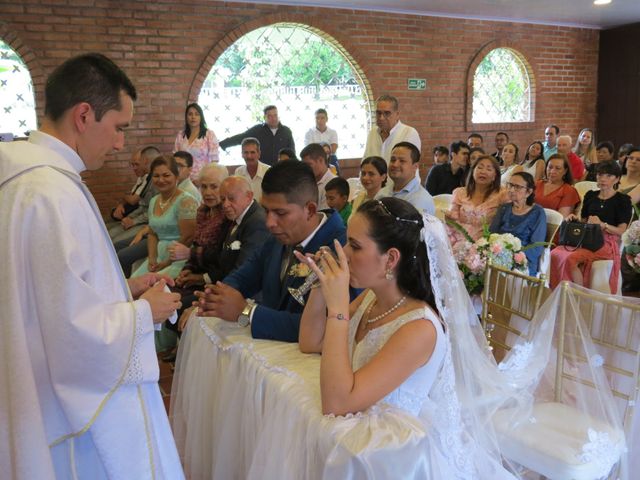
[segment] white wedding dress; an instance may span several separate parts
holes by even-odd
[[[431,309],[427,308],[416,309],[399,316],[391,322],[369,331],[360,342],[356,342],[355,338],[358,326],[363,315],[369,306],[375,299],[375,293],[369,291],[352,317],[349,327],[349,351],[353,370],[356,371],[371,361],[396,331],[409,322],[421,319],[432,322],[437,332],[435,348],[429,360],[414,372],[397,388],[386,396],[382,401],[386,403],[405,410],[413,415],[418,416],[422,407],[425,402],[441,368],[446,351],[446,345],[444,332],[440,320]]]

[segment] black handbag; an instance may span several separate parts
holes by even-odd
[[[583,248],[593,251],[598,251],[604,244],[604,237],[600,225],[595,224],[591,224],[575,221],[563,221],[560,227],[558,244],[566,247]]]

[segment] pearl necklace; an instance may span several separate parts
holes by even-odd
[[[389,309],[383,313],[371,319],[367,319],[366,322],[367,324],[371,324],[387,316],[397,309],[405,302],[407,297],[403,296],[396,304]],[[370,305],[367,310],[367,317],[368,317],[373,307],[376,302],[374,300]]]

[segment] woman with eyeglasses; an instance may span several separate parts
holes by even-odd
[[[515,172],[506,184],[509,203],[501,204],[490,226],[491,233],[508,233],[514,235],[520,240],[523,247],[538,242],[544,242],[546,235],[546,216],[543,208],[534,203],[536,186],[532,175],[526,172]],[[537,246],[524,251],[528,262],[529,275],[533,276],[537,275],[539,260],[543,250],[543,246]]]

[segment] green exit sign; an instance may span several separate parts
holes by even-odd
[[[410,78],[408,80],[408,90],[426,90],[426,79]]]

